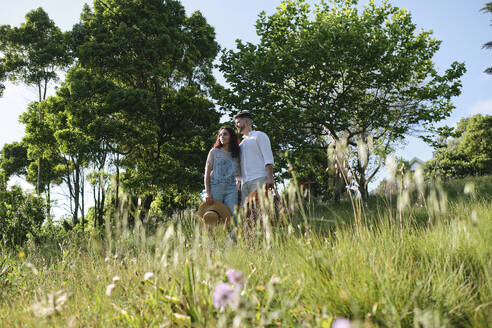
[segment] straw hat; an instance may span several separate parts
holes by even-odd
[[[216,225],[222,223],[226,223],[226,225],[230,225],[232,214],[229,208],[223,203],[215,199],[212,204],[208,205],[205,201],[199,207],[197,214],[199,218],[203,222],[208,225]]]

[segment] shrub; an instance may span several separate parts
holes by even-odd
[[[46,207],[43,199],[28,193],[24,193],[19,186],[14,186],[9,189],[5,188],[0,188],[0,238],[10,247],[21,245],[27,240],[28,234],[35,235],[39,230],[45,218]]]

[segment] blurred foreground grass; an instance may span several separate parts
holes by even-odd
[[[233,244],[226,231],[209,232],[200,229],[192,213],[186,213],[151,232],[138,225],[131,231],[115,227],[102,238],[94,234],[72,232],[65,238],[41,245],[31,243],[21,250],[3,250],[0,271],[0,326],[6,327],[331,327],[335,318],[348,318],[352,327],[488,327],[492,325],[492,180],[490,176],[452,182],[441,187],[447,192],[432,198],[429,190],[421,200],[411,195],[404,205],[401,200],[404,195],[385,199],[374,197],[355,211],[349,201],[339,204],[306,204],[285,216],[286,224],[272,227],[267,225],[245,240],[241,231],[236,231],[237,242]],[[222,295],[224,307],[217,307],[214,301],[219,283],[227,283],[234,292]],[[228,268],[243,273],[242,284],[230,282],[226,276]]]

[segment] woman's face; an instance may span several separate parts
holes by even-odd
[[[219,139],[222,145],[225,145],[229,144],[230,140],[230,136],[229,132],[225,129],[223,129],[219,131]]]

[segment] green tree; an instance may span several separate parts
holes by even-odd
[[[35,236],[39,230],[44,220],[44,214],[45,212],[44,203],[42,199],[33,195],[23,192],[21,188],[17,186],[12,186],[9,190],[7,187],[7,179],[3,171],[0,171],[0,240],[11,247],[23,244],[27,239],[29,234]]]
[[[12,175],[23,176],[27,175],[27,167],[29,166],[29,162],[27,154],[27,149],[26,145],[22,142],[14,142],[10,144],[5,144],[1,151],[0,162],[0,167],[4,172],[7,179]]]
[[[468,118],[461,119],[458,124],[453,138],[448,138],[443,146],[437,147],[434,154],[434,158],[427,162],[425,166],[428,176],[440,176],[448,178],[455,177],[461,177],[473,175],[484,175],[492,173],[492,116],[478,114]]]
[[[0,25],[0,48],[3,55],[0,59],[0,73],[14,82],[20,82],[37,88],[39,101],[46,99],[49,83],[58,80],[57,71],[70,65],[72,61],[68,47],[67,36],[54,23],[40,6],[38,9],[28,12],[25,17],[26,21],[18,27],[12,27],[8,25]],[[43,189],[41,178],[43,167],[43,158],[36,154],[38,173],[36,184],[36,190],[39,196]],[[40,121],[44,121],[43,112],[39,112],[40,116]]]
[[[359,154],[351,164],[362,194],[367,195],[367,186],[381,167],[382,159],[395,144],[424,124],[431,124],[448,116],[453,107],[450,99],[460,93],[460,77],[465,72],[464,65],[455,62],[442,74],[438,73],[432,60],[440,45],[430,32],[422,31],[418,33],[408,11],[394,7],[384,0],[379,7],[371,0],[360,14],[356,7],[357,1],[338,1],[322,2],[312,10],[303,0],[285,0],[270,17],[261,12],[255,28],[261,41],[257,44],[237,42],[237,51],[229,50],[223,53],[220,67],[231,89],[218,89],[217,98],[223,110],[230,113],[238,109],[251,111],[259,128],[270,135],[273,149],[280,155],[286,150],[300,157],[303,149],[318,148],[324,144],[317,141],[325,137],[325,142],[346,139],[354,154]],[[281,156],[277,156],[280,168],[287,167]],[[325,161],[318,163],[320,171],[325,169]],[[373,151],[360,151],[365,147]]]
[[[492,173],[492,115],[485,115],[477,114],[467,119],[466,130],[465,128],[463,139],[458,148],[458,151],[466,155],[469,161],[473,171],[472,174],[477,175],[483,175]]]
[[[121,154],[119,162],[125,168],[124,177],[127,190],[137,195],[144,196],[143,207],[148,210],[155,194],[167,190],[197,193],[202,190],[201,178],[206,149],[218,125],[219,115],[208,97],[209,89],[215,82],[212,73],[212,63],[219,50],[213,29],[198,11],[187,17],[181,3],[171,0],[151,0],[147,1],[127,0],[102,0],[94,3],[93,11],[86,5],[81,16],[81,23],[73,28],[72,35],[80,66],[92,74],[95,80],[106,81],[109,85],[103,93],[95,91],[94,96],[101,107],[100,115],[119,124],[123,127],[110,146]]]
[[[492,2],[488,2],[481,10],[487,13],[492,13]],[[489,41],[483,45],[483,48],[490,49],[492,49],[492,41]],[[492,74],[492,67],[488,67],[484,72],[488,74]]]
[[[112,146],[118,142],[119,136],[124,134],[126,125],[109,115],[107,109],[111,110],[111,99],[104,99],[109,94],[110,96],[113,85],[105,80],[97,80],[96,76],[76,65],[67,73],[66,78],[57,92],[57,96],[50,106],[51,111],[50,122],[53,126],[54,136],[60,153],[66,164],[66,180],[74,205],[73,212],[74,216],[78,211],[80,202],[78,194],[83,198],[83,189],[84,169],[89,168],[94,169],[99,177],[104,177],[110,155],[116,151]],[[94,174],[89,174],[89,182],[94,188],[94,197],[96,201],[95,206],[97,210],[94,223],[99,225],[103,225],[104,202],[107,182],[101,181],[94,183]],[[72,220],[74,225],[78,222],[76,215]],[[82,208],[80,208],[82,219],[84,215]],[[86,224],[83,219],[82,228]]]
[[[27,109],[20,117],[20,122],[25,125],[25,135],[21,143],[27,148],[27,169],[26,180],[35,185],[39,185],[41,189],[46,192],[47,210],[48,217],[50,215],[51,205],[51,184],[60,184],[62,180],[63,172],[59,166],[62,162],[54,136],[54,131],[46,118],[49,114],[48,106],[46,106],[47,99],[40,102],[33,102],[29,104]],[[34,159],[42,159],[43,170],[39,170],[39,160]]]

